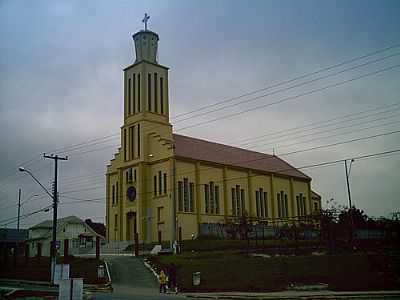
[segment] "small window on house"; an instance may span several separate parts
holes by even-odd
[[[154,192],[154,196],[157,196],[157,177],[158,176],[154,175],[154,188],[153,186]]]
[[[264,192],[264,217],[266,217],[267,219],[268,215],[268,193],[266,192]]]
[[[205,203],[205,213],[208,213],[209,211],[209,185],[207,184],[206,183],[204,187]]]
[[[214,183],[212,182],[210,182],[210,209],[210,213],[214,213]]]
[[[259,191],[257,191],[255,192],[256,198],[256,211],[257,217],[260,217],[260,202],[259,195]]]
[[[183,183],[184,182],[180,181],[178,183],[178,207],[179,211],[183,211]]]
[[[114,207],[115,203],[115,185],[112,185],[112,204]]]
[[[157,221],[158,223],[163,222],[163,207],[158,207],[157,210]]]
[[[240,192],[241,202],[240,200],[241,206],[240,212],[241,216],[244,216],[245,214],[245,194],[244,189],[241,189]]]
[[[236,192],[235,188],[232,188],[231,190],[232,210],[232,215],[236,215]]]
[[[164,187],[163,185],[164,191],[163,190],[164,194],[167,194],[167,175],[165,172],[163,175],[163,183]]]
[[[220,213],[219,195],[219,186],[215,186],[215,193],[214,197],[215,203],[215,213],[218,214]]]
[[[148,111],[152,111],[152,101],[151,84],[151,75],[149,72],[148,76],[147,89],[148,107]]]
[[[162,173],[160,170],[158,173],[158,178],[159,184],[158,188],[159,188],[158,194],[161,195],[162,193]]]
[[[189,210],[190,212],[194,212],[194,183],[192,182],[190,182],[189,187]]]
[[[128,178],[129,182],[132,182],[133,178],[132,173],[132,167],[131,169],[130,167],[129,171],[128,175],[129,174]]]
[[[116,182],[116,204],[118,204],[119,198],[119,193],[118,182]]]
[[[154,73],[154,107],[156,114],[158,111],[158,88],[157,90],[158,82],[158,76],[157,78],[158,74],[156,73]]]
[[[189,187],[188,178],[184,178],[183,185],[183,190],[184,206],[184,210],[185,212],[189,211]]]
[[[288,198],[287,194],[284,195],[285,203],[285,217],[288,217],[289,213],[288,212]]]
[[[163,87],[163,79],[161,76],[160,81],[160,104],[161,114],[164,114],[164,101],[163,96],[164,92]]]

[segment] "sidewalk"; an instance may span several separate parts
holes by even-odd
[[[284,300],[294,300],[305,299],[309,300],[326,299],[400,299],[400,290],[395,291],[389,291],[347,292],[321,291],[289,291],[265,293],[239,292],[229,292],[207,293],[184,293],[180,294],[189,298],[210,299],[244,299],[248,300],[255,299],[260,300],[264,299],[269,300]]]
[[[22,280],[16,279],[10,279],[0,278],[0,287],[18,289],[28,290],[43,291],[58,291],[58,286],[51,285],[49,282],[37,281]],[[112,292],[112,285],[110,280],[108,283],[102,284],[83,284],[84,291],[97,292]]]

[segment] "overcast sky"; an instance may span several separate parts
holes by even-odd
[[[396,133],[290,155],[285,153],[400,130],[400,106],[392,105],[400,102],[400,47],[391,47],[400,43],[400,1],[111,1],[11,1],[1,0],[0,12],[0,222],[17,215],[18,187],[22,188],[22,215],[47,206],[51,201],[27,174],[18,173],[17,168],[23,163],[48,188],[53,176],[53,161],[40,159],[42,153],[118,133],[123,120],[123,68],[134,62],[132,34],[143,28],[142,19],[145,12],[150,13],[149,28],[159,34],[159,63],[170,67],[170,111],[173,116],[266,87],[388,47],[392,48],[325,72],[230,102],[235,103],[268,93],[272,95],[201,116],[189,115],[191,120],[172,119],[175,132],[270,153],[274,151],[296,167],[400,148],[400,134]],[[70,156],[68,161],[59,163],[61,202],[59,216],[75,215],[104,222],[105,205],[103,201],[72,204],[73,199],[65,198],[96,199],[105,197],[104,175],[107,164],[120,143],[118,138],[110,138],[64,152],[53,152]],[[400,181],[400,154],[371,159],[354,161],[351,171],[351,188],[354,204],[372,216],[386,216],[399,209]],[[313,178],[312,187],[326,200],[333,198],[340,204],[347,204],[346,184],[343,163],[327,167],[302,170]],[[51,218],[51,213],[38,213],[22,221],[22,227],[28,227],[46,218]],[[374,72],[379,73],[303,96],[298,95]],[[293,100],[255,110],[251,108],[288,98]],[[246,139],[277,132],[282,133],[245,143]],[[306,84],[306,82],[328,74],[332,76]],[[249,112],[226,118],[222,117],[245,110]],[[302,127],[311,123],[318,123],[320,128]],[[294,127],[300,128],[290,136],[287,130]],[[300,86],[281,91],[295,84]],[[336,118],[329,124],[322,122]]]

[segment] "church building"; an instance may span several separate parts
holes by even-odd
[[[150,30],[144,29],[133,35],[136,58],[135,62],[124,69],[124,120],[121,129],[121,146],[107,167],[106,180],[106,224],[108,241],[133,241],[134,233],[138,233],[139,240],[147,242],[173,241],[179,238],[188,239],[199,235],[200,225],[206,223],[225,223],[231,220],[245,215],[251,217],[254,222],[263,222],[273,226],[301,220],[314,211],[320,209],[320,201],[311,190],[311,178],[276,156],[247,150],[173,133],[173,127],[169,119],[169,104],[168,67],[159,64],[157,52],[159,36]]]

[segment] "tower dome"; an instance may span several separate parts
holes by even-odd
[[[146,61],[154,63],[158,63],[157,60],[157,56],[159,36],[155,33],[151,31],[147,30],[141,30],[132,36],[134,41],[136,58],[135,63],[142,61]]]

